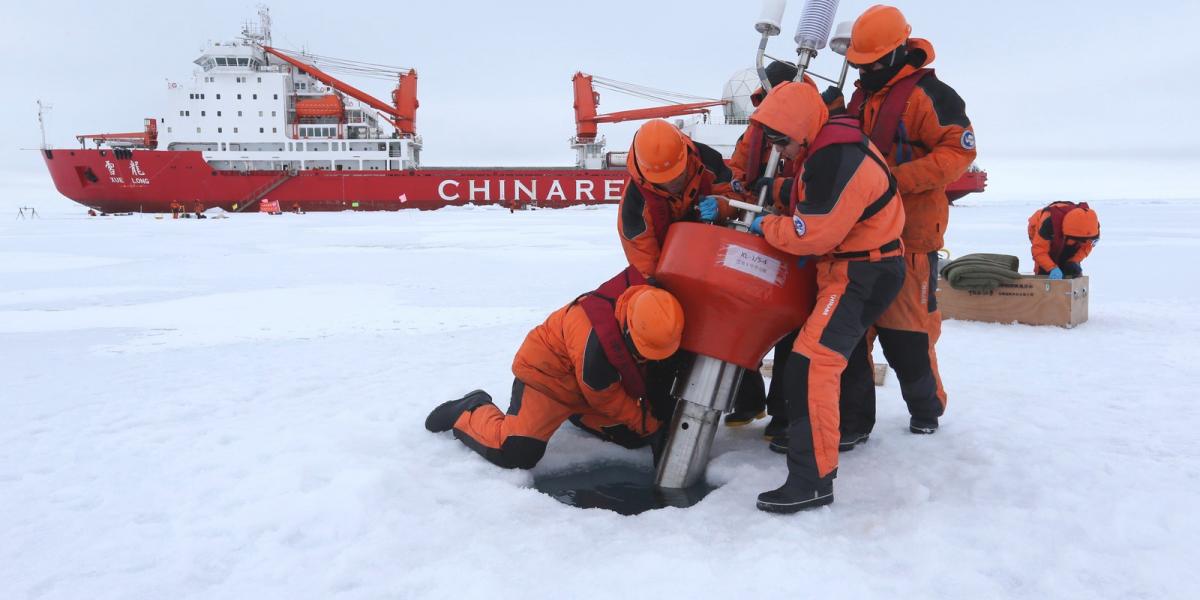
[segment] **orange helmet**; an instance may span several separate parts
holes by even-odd
[[[1064,236],[1083,238],[1099,238],[1099,224],[1097,216],[1095,212],[1089,209],[1079,208],[1075,208],[1069,212],[1063,217],[1062,226]]]
[[[802,143],[806,141],[811,143],[828,120],[828,110],[815,86],[804,82],[785,82],[773,88],[754,113],[750,116],[751,120],[763,126],[787,135],[791,140]]]
[[[875,62],[904,43],[908,39],[911,29],[904,16],[897,8],[883,5],[873,5],[857,18],[852,27],[850,45],[845,54],[847,60],[856,65],[865,65]]]
[[[656,119],[647,122],[640,127],[635,135],[633,143],[633,152],[637,166],[643,176],[651,183],[662,184],[668,183],[684,172],[687,164],[687,144],[683,134],[679,130],[662,119]]]
[[[626,306],[626,328],[639,354],[649,360],[663,360],[676,352],[680,344],[684,321],[683,309],[675,297],[665,290],[648,286],[639,286],[628,290],[634,294]]]

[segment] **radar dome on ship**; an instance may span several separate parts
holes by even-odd
[[[727,122],[745,122],[754,110],[750,96],[761,85],[756,71],[753,67],[736,71],[725,84],[721,99],[727,103],[724,108]]]

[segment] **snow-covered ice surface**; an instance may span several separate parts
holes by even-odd
[[[424,432],[423,417],[437,403],[482,386],[506,406],[512,356],[529,327],[622,267],[613,208],[523,212],[473,208],[381,214],[238,215],[226,220],[86,219],[79,208],[33,220],[0,219],[0,598],[414,598],[691,597],[1195,598],[1200,590],[1200,445],[1194,345],[1200,330],[1197,312],[1200,202],[1097,201],[1105,238],[1085,266],[1092,279],[1090,321],[1074,330],[947,321],[939,350],[951,406],[937,436],[910,436],[894,376],[880,391],[879,423],[869,443],[843,456],[834,506],[787,518],[756,511],[754,497],[784,480],[785,462],[765,448],[758,426],[719,433],[709,477],[722,486],[693,508],[657,510],[634,517],[568,507],[530,488],[532,474],[495,468],[448,436]],[[1018,254],[1029,269],[1024,220],[1039,203],[992,203],[984,196],[953,209],[949,248],[957,255],[979,250]],[[553,473],[603,459],[649,463],[649,455],[603,444],[567,428],[557,433],[536,473]]]

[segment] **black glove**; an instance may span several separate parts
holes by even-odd
[[[1082,269],[1080,264],[1076,262],[1069,262],[1060,267],[1065,278],[1072,278],[1082,276]]]
[[[836,86],[831,85],[822,92],[821,96],[827,107],[832,108],[836,103],[840,103],[844,105],[844,98],[842,90]]]
[[[775,182],[778,177],[760,177],[752,186],[756,199],[764,188],[768,190],[765,199],[765,205],[769,207],[775,204],[785,205],[786,201],[780,200],[790,197],[792,182],[791,178],[784,178],[782,182],[779,186],[779,194],[781,198],[776,197],[776,187]]]

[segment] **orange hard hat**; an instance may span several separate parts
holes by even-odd
[[[904,16],[897,8],[884,5],[873,5],[857,18],[852,27],[850,45],[845,54],[846,60],[856,65],[864,65],[873,63],[903,44],[908,39],[911,29]]]
[[[634,137],[633,147],[636,163],[642,175],[651,183],[662,184],[668,183],[684,172],[687,164],[687,144],[682,133],[675,127],[660,118],[646,122],[640,127]]]
[[[1075,208],[1069,212],[1063,217],[1062,226],[1064,236],[1084,238],[1099,238],[1099,225],[1098,218],[1095,212],[1089,209],[1079,208]]]
[[[684,322],[683,310],[677,299],[665,290],[648,286],[629,289],[634,295],[627,304],[626,327],[630,337],[639,354],[648,360],[661,360],[675,354],[680,344]]]
[[[815,86],[804,82],[785,82],[773,88],[749,119],[759,124],[786,135],[793,141],[811,143],[828,120],[828,110]]]

